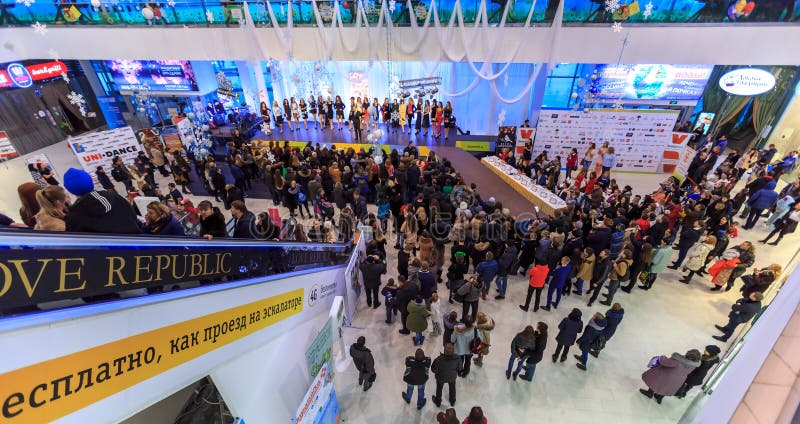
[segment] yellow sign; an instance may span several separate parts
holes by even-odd
[[[0,375],[0,399],[3,422],[47,422],[63,417],[175,367],[249,335],[301,312],[304,305],[304,288],[289,292],[129,337],[19,369]]]
[[[456,147],[466,151],[483,152],[491,152],[491,147],[490,142],[486,141],[468,141],[456,140]]]

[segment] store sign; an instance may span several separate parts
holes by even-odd
[[[38,63],[26,66],[19,63],[11,63],[4,70],[0,70],[0,88],[10,87],[27,88],[33,85],[33,82],[47,79],[60,77],[68,71],[66,66],[63,62],[57,61]]]
[[[600,73],[598,92],[595,97],[599,99],[650,100],[695,100],[700,98],[713,69],[713,65],[678,65],[656,64],[638,64],[634,65],[600,65],[597,69]]]
[[[719,81],[719,85],[721,89],[733,95],[748,96],[753,96],[762,94],[767,92],[774,88],[776,81],[775,77],[766,70],[755,68],[745,68],[733,70],[727,73],[722,76]]]
[[[0,130],[0,160],[5,160],[13,158],[19,156],[19,155],[15,148],[11,143],[9,138],[6,132]]]

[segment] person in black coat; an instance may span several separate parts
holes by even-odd
[[[408,270],[413,251],[413,246],[409,245],[405,245],[403,249],[398,252],[397,263],[397,269],[398,275],[402,275],[408,277],[409,270]]]
[[[365,345],[365,336],[359,336],[356,343],[352,344],[349,351],[355,366],[359,373],[359,377],[358,382],[360,387],[363,383],[363,390],[366,391],[372,386],[376,378],[376,374],[374,366],[374,359],[371,352]]]
[[[244,202],[237,200],[231,204],[231,213],[235,220],[233,238],[248,238],[252,239],[256,238],[256,219],[254,214],[246,209]]]
[[[429,369],[431,366],[431,359],[425,355],[423,350],[418,348],[413,356],[408,356],[405,361],[406,370],[404,374],[403,380],[407,385],[406,391],[401,394],[403,399],[406,403],[410,403],[413,393],[414,387],[418,389],[417,410],[422,409],[426,403],[427,399],[425,398],[424,391],[425,385],[429,377]]]
[[[468,271],[469,267],[466,261],[467,256],[466,253],[460,252],[456,252],[455,258],[451,263],[446,274],[447,280],[447,286],[449,289],[449,303],[453,304],[453,293],[454,291],[453,282],[463,280]]]
[[[575,365],[581,370],[586,371],[587,367],[588,356],[593,344],[600,338],[602,337],[602,332],[605,328],[607,324],[605,317],[600,313],[595,313],[584,329],[583,333],[580,338],[576,341],[581,351],[581,355],[573,355],[579,362]]]
[[[205,200],[198,203],[198,214],[200,218],[200,236],[210,240],[214,238],[223,238],[227,236],[225,218],[219,209],[212,205],[210,201]]]
[[[529,382],[533,379],[537,364],[542,360],[544,352],[546,348],[548,334],[547,333],[548,326],[541,321],[537,323],[535,334],[534,348],[528,352],[527,358],[525,361],[525,366],[524,373],[520,377],[521,379]]]
[[[716,364],[720,362],[719,354],[721,350],[717,345],[707,345],[702,355],[700,366],[694,369],[687,377],[683,385],[674,396],[681,398],[685,397],[689,390],[697,386],[702,385],[707,374]]]
[[[689,250],[694,244],[698,242],[703,235],[705,231],[703,222],[699,220],[695,220],[691,226],[686,226],[680,233],[680,237],[677,245],[679,252],[678,257],[674,263],[670,266],[668,268],[676,270],[681,266]]]
[[[590,230],[589,234],[586,237],[585,246],[590,247],[596,252],[602,251],[610,247],[611,234],[611,230],[604,225],[598,223],[596,227]]]
[[[438,408],[441,404],[443,387],[447,383],[449,392],[449,402],[452,407],[456,401],[456,380],[463,370],[463,361],[461,357],[455,354],[453,343],[446,342],[444,346],[444,352],[432,361],[431,370],[434,373],[436,381],[436,390],[435,394],[431,399]]]
[[[558,325],[559,331],[556,337],[557,345],[556,349],[552,357],[552,361],[556,362],[560,353],[560,361],[565,363],[570,346],[574,344],[579,334],[583,329],[583,323],[581,319],[582,312],[575,307]]]
[[[111,191],[117,194],[114,184],[105,172],[103,166],[97,166],[95,174],[98,181],[101,185],[104,190]]]
[[[373,255],[367,257],[360,265],[360,270],[362,274],[366,293],[366,300],[368,307],[378,308],[381,304],[378,297],[381,283],[381,275],[386,274],[386,263],[377,255]]]
[[[617,328],[624,316],[624,310],[619,303],[614,303],[611,308],[607,311],[605,316],[606,318],[607,324],[602,333],[606,343],[612,338],[615,333]],[[591,355],[597,358],[602,348],[600,349],[592,349],[590,352]],[[606,347],[604,343],[603,348]]]
[[[593,269],[593,274],[587,294],[591,292],[590,301],[586,304],[589,308],[596,300],[610,274],[612,266],[612,263],[610,259],[610,251],[606,249],[600,252]]]
[[[724,326],[715,325],[716,328],[724,334],[721,336],[711,336],[715,339],[724,342],[728,340],[738,325],[748,322],[751,319],[761,310],[761,301],[763,298],[763,294],[759,292],[754,292],[747,298],[740,299],[733,305],[729,314],[729,322]]]
[[[88,232],[118,234],[141,234],[141,227],[131,206],[126,199],[113,192],[107,191],[95,191],[92,178],[86,171],[70,168],[64,175],[64,186],[67,191],[79,198],[72,204],[64,218],[66,232]]]
[[[408,316],[408,311],[407,306],[419,293],[419,286],[413,281],[407,281],[405,275],[399,275],[398,280],[400,287],[397,292],[397,306],[401,314],[402,328],[398,333],[406,335],[411,333],[407,328],[406,324]]]

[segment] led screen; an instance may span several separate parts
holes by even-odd
[[[192,68],[188,61],[170,60],[156,61],[122,60],[105,60],[105,64],[119,91],[134,91],[143,89],[145,85],[152,91],[167,91],[182,92],[197,91],[198,89]]]
[[[650,100],[696,100],[700,98],[713,69],[713,65],[677,65],[655,64],[638,64],[634,65],[598,65],[599,76],[599,93],[596,97],[600,99]]]

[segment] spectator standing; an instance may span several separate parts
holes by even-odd
[[[477,315],[476,326],[478,331],[478,335],[483,343],[483,347],[480,352],[477,353],[477,357],[473,360],[475,365],[481,368],[483,364],[482,357],[489,354],[491,343],[491,333],[495,326],[494,320],[483,312],[479,312]]]
[[[408,310],[407,327],[409,331],[415,333],[413,340],[415,346],[420,345],[424,342],[425,337],[423,333],[427,328],[428,321],[427,319],[430,314],[427,309],[421,295],[418,295],[413,302],[408,305]]]
[[[721,349],[715,345],[707,345],[701,357],[699,366],[690,372],[683,384],[675,395],[676,397],[681,398],[685,397],[689,390],[704,383],[707,374],[720,360],[719,356]]]
[[[511,354],[508,362],[508,366],[505,373],[508,380],[513,377],[515,381],[525,365],[525,361],[535,347],[535,331],[533,327],[529,325],[524,328],[524,330],[516,334],[511,343]],[[516,369],[514,369],[515,360],[517,363]]]
[[[694,348],[683,355],[674,352],[670,357],[662,356],[653,358],[648,365],[649,369],[642,374],[642,379],[649,389],[639,389],[640,393],[649,398],[654,398],[657,403],[661,404],[663,397],[675,395],[679,390],[690,373],[700,365],[701,353]]]
[[[603,249],[600,253],[593,271],[592,279],[590,285],[589,291],[591,294],[587,307],[591,307],[596,300],[610,274],[612,265],[609,255],[610,255],[610,251],[607,249]]]
[[[563,289],[570,275],[571,270],[570,259],[567,255],[561,258],[560,266],[559,266],[550,273],[550,280],[548,289],[547,304],[542,309],[550,312],[551,302],[554,308],[557,308],[561,298]],[[552,301],[552,297],[555,292],[556,296],[555,302]]]
[[[406,391],[401,393],[403,400],[407,403],[411,402],[414,389],[416,387],[418,395],[417,400],[417,409],[421,410],[426,403],[425,392],[425,385],[429,377],[429,369],[431,365],[431,359],[425,355],[423,350],[418,348],[413,356],[408,356],[405,361],[406,369],[403,380],[407,385]]]
[[[582,312],[578,309],[575,308],[558,324],[559,332],[556,337],[557,345],[556,349],[552,357],[552,361],[556,362],[560,355],[560,362],[565,362],[566,360],[569,349],[575,342],[578,335],[583,329],[583,322],[581,319]]]
[[[350,350],[350,355],[353,359],[354,364],[359,373],[358,381],[359,386],[363,385],[363,390],[366,391],[370,388],[376,379],[376,374],[374,366],[374,359],[370,350],[365,345],[365,336],[359,336],[357,342],[351,345]]]
[[[544,352],[546,348],[548,334],[547,333],[548,325],[540,321],[537,325],[535,333],[534,347],[530,352],[525,362],[525,366],[524,373],[519,377],[524,380],[530,382],[534,377],[536,366],[542,360]]]
[[[528,270],[529,278],[529,284],[527,292],[526,300],[524,305],[519,305],[519,308],[527,312],[529,308],[532,296],[535,292],[534,312],[538,312],[540,301],[540,296],[549,272],[549,267],[545,264],[540,264],[532,267]]]
[[[360,269],[362,274],[366,293],[366,300],[367,306],[376,309],[381,305],[378,295],[381,284],[381,275],[386,274],[386,263],[377,255],[373,255],[367,257],[360,265]]]
[[[455,353],[459,355],[463,362],[463,369],[460,377],[465,377],[469,374],[470,370],[471,361],[473,354],[471,350],[471,345],[477,333],[477,329],[473,325],[473,321],[468,317],[463,317],[460,323],[456,324],[451,338],[455,347]]]
[[[442,404],[442,393],[444,385],[448,385],[449,402],[452,407],[456,402],[456,380],[463,370],[463,362],[459,356],[455,354],[455,349],[452,343],[447,342],[444,346],[444,352],[434,359],[431,368],[436,380],[436,389],[435,394],[432,398],[433,403],[438,407]]]
[[[573,355],[579,361],[576,365],[580,370],[587,371],[587,366],[588,356],[591,349],[599,344],[598,339],[602,339],[602,332],[608,323],[602,313],[596,312],[585,327],[582,336],[576,341],[581,351],[581,355]]]
[[[477,318],[478,306],[481,293],[481,279],[477,276],[473,276],[457,290],[457,294],[462,297],[462,319],[466,319],[471,308],[470,322],[475,322],[472,320]]]
[[[620,303],[614,303],[610,309],[605,313],[606,323],[606,327],[603,329],[602,334],[604,342],[600,348],[591,350],[590,354],[596,358],[598,357],[601,350],[604,349],[607,343],[614,335],[624,316],[624,310]]]
[[[739,299],[732,305],[731,310],[728,315],[729,319],[728,323],[724,326],[715,325],[716,330],[717,329],[724,334],[721,336],[712,336],[714,339],[725,342],[730,338],[736,328],[741,324],[747,323],[760,311],[762,306],[761,301],[763,298],[763,294],[759,292],[752,292],[748,297]]]

